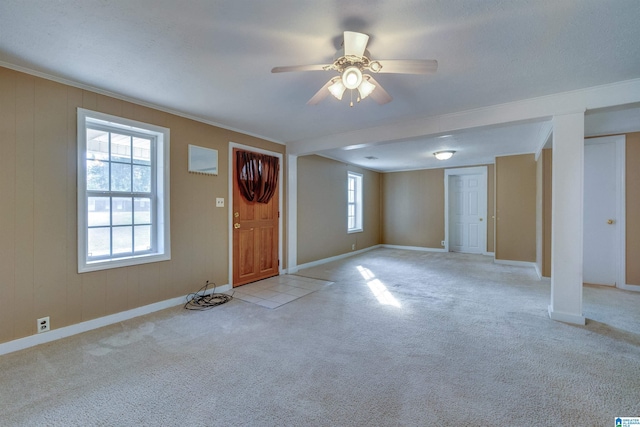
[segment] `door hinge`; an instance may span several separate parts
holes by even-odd
[[[278,218],[280,218],[280,211],[278,211]]]
[[[280,265],[280,260],[278,258],[277,264],[279,268]]]

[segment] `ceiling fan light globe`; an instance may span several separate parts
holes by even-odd
[[[355,89],[359,87],[363,79],[362,72],[355,66],[350,66],[345,69],[342,74],[342,82],[344,86],[348,89]]]
[[[337,79],[335,83],[328,87],[328,89],[334,97],[338,99],[339,100],[341,100],[343,95],[346,90],[345,86],[340,79]]]
[[[375,85],[369,82],[367,78],[366,77],[358,87],[358,91],[361,99],[364,99],[371,94],[376,87]]]

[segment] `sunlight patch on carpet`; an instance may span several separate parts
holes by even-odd
[[[362,266],[357,266],[358,270],[364,279],[368,281],[367,284],[373,294],[377,299],[380,304],[386,305],[390,305],[396,307],[401,308],[401,304],[399,302],[389,291],[382,281],[376,278],[375,274],[368,269]]]

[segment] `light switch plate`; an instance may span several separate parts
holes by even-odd
[[[216,198],[216,207],[224,207],[224,198]]]

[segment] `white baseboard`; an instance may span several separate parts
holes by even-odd
[[[538,276],[539,280],[543,280],[541,279],[543,278],[541,270],[538,264],[539,263],[534,263],[535,270]]]
[[[289,269],[289,274],[293,274],[301,269],[309,268],[324,264],[330,262],[339,260],[353,256],[381,247],[383,245],[377,245],[359,250],[354,251],[331,257],[299,265]]]
[[[586,325],[586,320],[584,316],[573,314],[555,311],[553,310],[551,304],[548,307],[549,316],[552,320],[567,323],[579,325]]]
[[[185,304],[187,295],[185,295],[125,311],[94,319],[42,333],[18,339],[0,344],[0,355],[6,354],[71,336],[113,324],[158,311],[180,305]],[[231,286],[229,284],[215,287],[216,293],[221,293],[230,290]],[[213,293],[214,289],[208,289],[207,294]]]
[[[619,286],[619,288],[620,289],[631,291],[640,292],[640,285],[636,285],[626,284]]]
[[[383,244],[385,245],[380,245],[380,247],[393,249],[410,250],[416,251],[431,252],[446,252],[446,250],[442,248],[433,248],[423,247],[409,246],[395,245],[391,245]]]
[[[532,262],[508,260],[494,259],[494,263],[498,264],[516,266],[524,267],[537,268],[536,263]]]
[[[427,252],[436,252],[443,253],[449,252],[446,248],[438,248],[422,247],[412,246],[394,245],[384,244],[379,247],[394,249],[407,250]],[[483,252],[479,255],[494,256],[494,252]]]
[[[535,270],[538,276],[539,280],[550,283],[551,278],[543,276],[540,266],[536,263],[533,263],[535,268]]]

